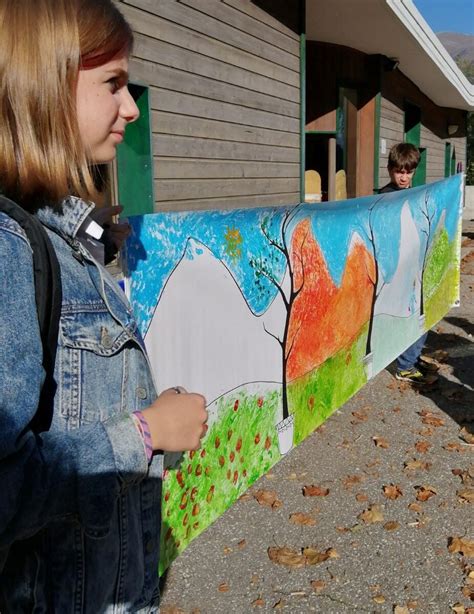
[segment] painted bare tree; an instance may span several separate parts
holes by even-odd
[[[288,243],[289,239],[288,234],[289,228],[298,206],[285,212],[278,234],[272,231],[272,223],[279,214],[277,210],[263,219],[260,226],[262,233],[271,249],[267,255],[260,255],[250,259],[250,264],[255,272],[257,288],[263,293],[271,292],[264,280],[268,281],[277,291],[283,303],[286,313],[284,329],[282,338],[267,329],[264,324],[265,332],[275,339],[281,348],[282,358],[282,396],[283,420],[289,417],[288,393],[287,388],[287,368],[288,360],[293,348],[297,333],[293,334],[292,339],[289,338],[290,323],[294,304],[305,283],[303,257],[302,253],[307,236],[307,233],[297,247],[291,248]],[[275,266],[282,257],[286,265],[285,271],[288,275],[288,283],[284,285],[286,273],[279,280],[275,275]],[[296,288],[295,281],[295,263],[299,265],[301,271],[300,282]]]
[[[423,226],[420,227],[420,233],[426,237],[426,241],[423,253],[423,259],[421,272],[420,289],[420,316],[424,315],[424,293],[423,286],[424,276],[427,258],[430,246],[430,242],[433,226],[433,222],[435,215],[435,211],[434,207],[430,212],[430,199],[428,191],[426,191],[424,197],[424,202],[421,211],[423,219]]]
[[[367,276],[373,287],[373,292],[370,311],[369,324],[366,347],[366,355],[369,355],[372,351],[372,339],[374,316],[376,302],[385,284],[385,280],[380,284],[380,271],[377,259],[376,240],[374,229],[374,221],[375,209],[377,205],[383,198],[382,196],[369,206],[368,223],[368,228],[365,233],[368,241],[370,245],[373,257],[373,271],[369,267],[367,262],[366,265],[366,270]]]

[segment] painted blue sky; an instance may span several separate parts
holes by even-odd
[[[435,33],[442,32],[453,32],[474,35],[474,0],[414,0],[414,4]]]

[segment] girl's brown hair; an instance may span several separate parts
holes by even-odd
[[[130,26],[111,0],[0,0],[0,191],[17,200],[26,208],[37,206],[39,202],[57,203],[71,193],[87,199],[94,198],[96,193],[92,171],[78,129],[76,107],[76,89],[79,70],[93,68],[106,63],[118,54],[131,51],[133,36]]]

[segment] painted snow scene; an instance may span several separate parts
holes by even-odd
[[[460,223],[463,194],[463,176],[458,175],[441,182],[398,192],[331,203],[242,210],[159,213],[131,218],[133,233],[128,244],[129,291],[160,391],[176,384],[205,395],[208,403],[209,428],[200,450],[168,461],[174,464],[164,471],[161,570],[244,492],[258,478],[330,416],[370,379],[444,316],[459,298]]]

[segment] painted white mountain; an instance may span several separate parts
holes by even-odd
[[[375,315],[381,314],[392,315],[399,317],[409,317],[420,310],[420,285],[421,281],[420,260],[420,237],[414,220],[411,214],[408,202],[404,203],[401,213],[401,230],[400,245],[404,247],[400,251],[398,263],[395,273],[390,282],[384,285],[381,290],[375,305]]]
[[[274,334],[282,336],[286,313],[278,296],[264,315],[257,317],[250,310],[237,284],[224,264],[216,258],[208,248],[194,240],[190,240],[185,254],[169,278],[160,299],[145,338],[146,345],[159,390],[178,385],[184,386],[188,391],[202,392],[209,403],[223,394],[248,382],[282,382],[282,357],[278,342],[264,331],[264,325]]]

